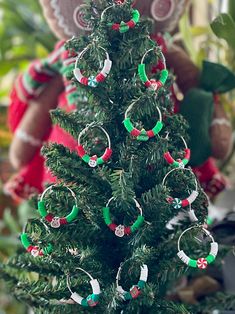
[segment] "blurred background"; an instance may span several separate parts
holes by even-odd
[[[8,151],[12,136],[7,126],[8,97],[17,74],[27,68],[28,64],[34,59],[46,57],[53,48],[56,40],[50,31],[42,15],[38,1],[26,0],[0,0],[0,262],[3,262],[16,251],[19,244],[18,235],[28,215],[32,210],[29,201],[14,201],[2,191],[4,184],[14,173],[8,159]],[[233,72],[235,68],[235,12],[232,7],[228,7],[229,2],[224,0],[194,0],[190,10],[181,19],[178,31],[173,35],[172,40],[181,41],[185,49],[195,64],[201,68],[203,59],[208,59],[228,66]],[[231,188],[223,192],[215,202],[214,214],[220,208],[220,220],[234,210],[235,198],[234,188],[235,178],[234,168],[235,162],[234,149],[227,160],[218,165],[230,180]],[[0,281],[0,314],[27,314],[27,309],[9,296],[4,281]],[[235,96],[233,92],[224,97],[223,104],[235,128]],[[229,11],[230,15],[226,16],[226,24],[222,23],[222,27],[212,29],[210,25],[214,19],[218,18],[219,13]],[[227,288],[231,286],[228,281]]]

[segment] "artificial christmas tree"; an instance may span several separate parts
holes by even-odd
[[[36,313],[188,313],[184,306],[167,301],[166,296],[173,283],[186,269],[181,260],[190,267],[204,269],[216,259],[218,245],[203,226],[207,211],[207,199],[191,169],[185,167],[190,157],[187,141],[187,124],[181,115],[174,115],[174,111],[171,91],[172,79],[168,74],[163,53],[149,35],[150,21],[141,19],[138,10],[132,8],[133,1],[109,1],[93,1],[87,8],[86,15],[91,24],[93,31],[89,37],[73,38],[65,44],[71,59],[64,66],[64,75],[73,82],[77,89],[85,92],[86,102],[79,104],[77,110],[67,113],[57,109],[51,113],[53,120],[78,140],[77,151],[71,151],[60,144],[51,144],[42,148],[48,166],[58,181],[42,195],[38,207],[38,219],[29,220],[21,237],[22,244],[28,252],[21,251],[3,267],[4,276],[14,287],[14,294],[33,308]],[[184,209],[185,219],[180,228],[167,228],[167,223]],[[208,251],[209,243],[203,238],[203,233],[212,240],[209,256]],[[150,69],[157,63],[158,71],[153,76]],[[187,238],[181,236],[184,230],[188,231]],[[22,274],[18,275],[18,271],[23,268]],[[198,222],[192,228],[192,222]]]

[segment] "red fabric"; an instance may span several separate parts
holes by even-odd
[[[8,112],[8,124],[11,131],[14,132],[16,129],[24,114],[28,107],[28,104],[20,100],[17,94],[15,87],[13,87],[13,89],[10,95],[10,102]]]

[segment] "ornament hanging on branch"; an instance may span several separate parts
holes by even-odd
[[[133,137],[137,138],[137,140],[142,141],[147,141],[151,138],[152,138],[159,134],[163,127],[162,116],[161,112],[158,106],[156,106],[159,116],[159,119],[153,129],[146,131],[145,129],[141,130],[141,131],[134,127],[131,121],[129,116],[131,111],[138,100],[131,103],[131,104],[127,109],[125,113],[125,119],[123,122],[126,129]]]
[[[140,19],[140,14],[138,10],[136,9],[132,9],[131,15],[131,19],[130,20],[126,22],[122,21],[119,23],[107,22],[107,26],[111,28],[112,30],[117,31],[121,33],[125,33],[136,26]],[[105,23],[106,22],[106,18],[105,16],[108,10],[112,9],[116,7],[124,4],[124,2],[116,1],[115,0],[115,4],[108,7],[102,12],[101,17],[101,22]]]
[[[72,195],[75,201],[75,205],[74,205],[70,214],[65,217],[59,218],[61,217],[56,217],[52,214],[47,212],[46,208],[45,203],[43,200],[44,197],[47,192],[51,192],[56,186],[57,185],[53,185],[49,187],[42,193],[39,203],[38,201],[38,210],[41,216],[42,217],[48,222],[49,222],[51,227],[54,228],[59,228],[63,225],[69,224],[77,218],[79,211],[78,205],[77,204],[77,200],[75,194],[70,188],[66,186],[66,187],[68,190]]]
[[[169,164],[176,168],[184,168],[188,163],[190,159],[190,154],[191,154],[190,150],[187,146],[187,144],[183,137],[181,135],[181,138],[185,146],[184,153],[184,158],[182,160],[180,159],[175,160],[171,155],[171,153],[169,151],[164,154],[164,157],[168,164]]]
[[[37,245],[32,244],[32,243],[28,235],[26,229],[27,231],[28,221],[24,226],[22,234],[20,236],[21,242],[24,248],[34,257],[42,257],[51,254],[53,250],[53,246],[49,243],[48,245],[43,248],[41,248]],[[43,223],[42,223],[48,233],[50,232],[47,226]]]
[[[175,171],[179,170],[188,171],[194,176],[195,184],[195,188],[187,198],[182,200],[178,198],[174,198],[170,196],[167,199],[168,203],[172,204],[172,206],[176,209],[178,209],[186,207],[192,204],[198,196],[199,194],[198,189],[198,185],[197,180],[191,169],[185,168],[177,168],[173,169],[166,174],[162,182],[162,185],[165,186],[166,180],[169,175]]]
[[[146,283],[148,278],[148,266],[145,264],[144,264],[139,268],[141,268],[140,277],[137,285],[133,285],[128,292],[123,289],[121,285],[119,285],[120,277],[121,277],[121,273],[123,266],[126,263],[122,263],[124,264],[121,264],[118,270],[116,278],[116,289],[120,297],[125,301],[126,301],[138,298]]]
[[[79,135],[78,140],[77,152],[80,158],[85,162],[91,167],[94,168],[98,165],[101,165],[108,161],[111,157],[112,153],[111,145],[111,141],[109,135],[106,130],[102,127],[98,125],[91,124],[84,128]],[[81,143],[81,139],[83,135],[85,135],[88,130],[92,128],[97,128],[101,130],[106,136],[108,141],[108,148],[106,148],[105,153],[100,157],[95,156],[97,155],[91,156],[89,156],[86,152],[82,144]]]
[[[110,208],[109,206],[112,201],[115,200],[113,196],[108,202],[104,208],[103,206],[103,217],[106,224],[110,229],[110,230],[114,232],[117,237],[124,237],[125,235],[129,235],[135,232],[143,225],[144,221],[143,212],[141,207],[139,203],[134,198],[133,201],[134,201],[136,206],[140,213],[137,218],[136,220],[131,226],[117,225],[111,220],[110,213]]]
[[[141,81],[145,86],[147,88],[152,90],[156,92],[165,85],[166,82],[168,77],[168,71],[166,68],[166,61],[164,56],[162,52],[158,50],[155,46],[155,48],[152,48],[147,51],[146,52],[143,57],[140,64],[138,66],[138,71],[139,77]],[[163,69],[161,70],[160,79],[156,81],[155,79],[149,79],[146,73],[146,65],[144,62],[145,59],[149,52],[151,52],[152,51],[156,51],[158,55],[160,52],[160,56]]]
[[[202,269],[206,269],[208,265],[215,261],[218,251],[218,243],[214,241],[214,239],[210,232],[201,226],[200,225],[196,225],[189,228],[184,231],[181,235],[178,240],[178,254],[177,252],[178,257],[182,260],[182,262],[191,267]],[[181,240],[184,234],[191,230],[197,228],[201,228],[201,229],[211,240],[211,247],[209,255],[205,258],[199,258],[196,260],[191,258],[187,256],[183,250],[181,250],[180,245]]]
[[[78,270],[84,273],[90,278],[90,282],[89,282],[92,288],[92,294],[91,294],[85,298],[84,298],[77,293],[72,291],[71,286],[71,282],[70,275],[67,275],[67,286],[70,292],[71,292],[71,296],[70,298],[76,302],[76,303],[81,305],[84,307],[94,307],[99,303],[100,293],[101,293],[100,286],[98,280],[93,278],[89,273],[81,268],[76,268],[76,270]]]
[[[80,84],[91,87],[97,87],[101,82],[105,81],[106,77],[107,77],[111,70],[112,65],[112,61],[110,60],[108,52],[102,47],[99,46],[99,49],[103,50],[106,54],[106,58],[102,69],[96,76],[92,75],[88,77],[83,76],[81,69],[79,67],[79,63],[84,55],[92,46],[92,44],[90,44],[79,54],[76,60],[75,67],[74,71],[73,72],[76,79]],[[102,62],[100,62],[100,67],[102,67]]]

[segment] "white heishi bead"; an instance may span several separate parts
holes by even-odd
[[[192,204],[195,200],[197,197],[199,193],[197,191],[193,191],[191,195],[187,198],[190,204]]]
[[[74,69],[73,74],[74,72],[74,75],[78,82],[79,81],[80,82],[83,77],[83,76],[79,68],[75,68],[77,69]]]
[[[177,253],[177,254],[180,259],[187,265],[189,264],[189,262],[190,258],[185,254],[183,250],[182,250]]]
[[[217,256],[218,250],[218,243],[217,242],[213,242],[212,241],[211,246],[210,254],[214,256],[215,258]]]
[[[198,219],[195,214],[194,210],[191,210],[187,213],[189,214],[189,218],[191,222],[197,222],[198,220]]]
[[[106,59],[104,63],[104,66],[101,72],[105,77],[109,74],[112,66],[112,61],[107,59]]]
[[[90,281],[90,283],[92,287],[93,294],[98,294],[96,295],[100,294],[101,290],[100,292],[100,287],[99,283],[97,279],[94,279]]]
[[[75,292],[71,295],[71,299],[75,301],[76,303],[81,305],[82,301],[84,298],[80,296],[80,295]]]
[[[148,268],[146,264],[145,263],[142,267],[141,265],[141,271],[140,280],[147,282],[148,274]]]
[[[124,296],[127,292],[119,285],[118,285],[116,289],[120,296],[123,300],[125,299]]]

